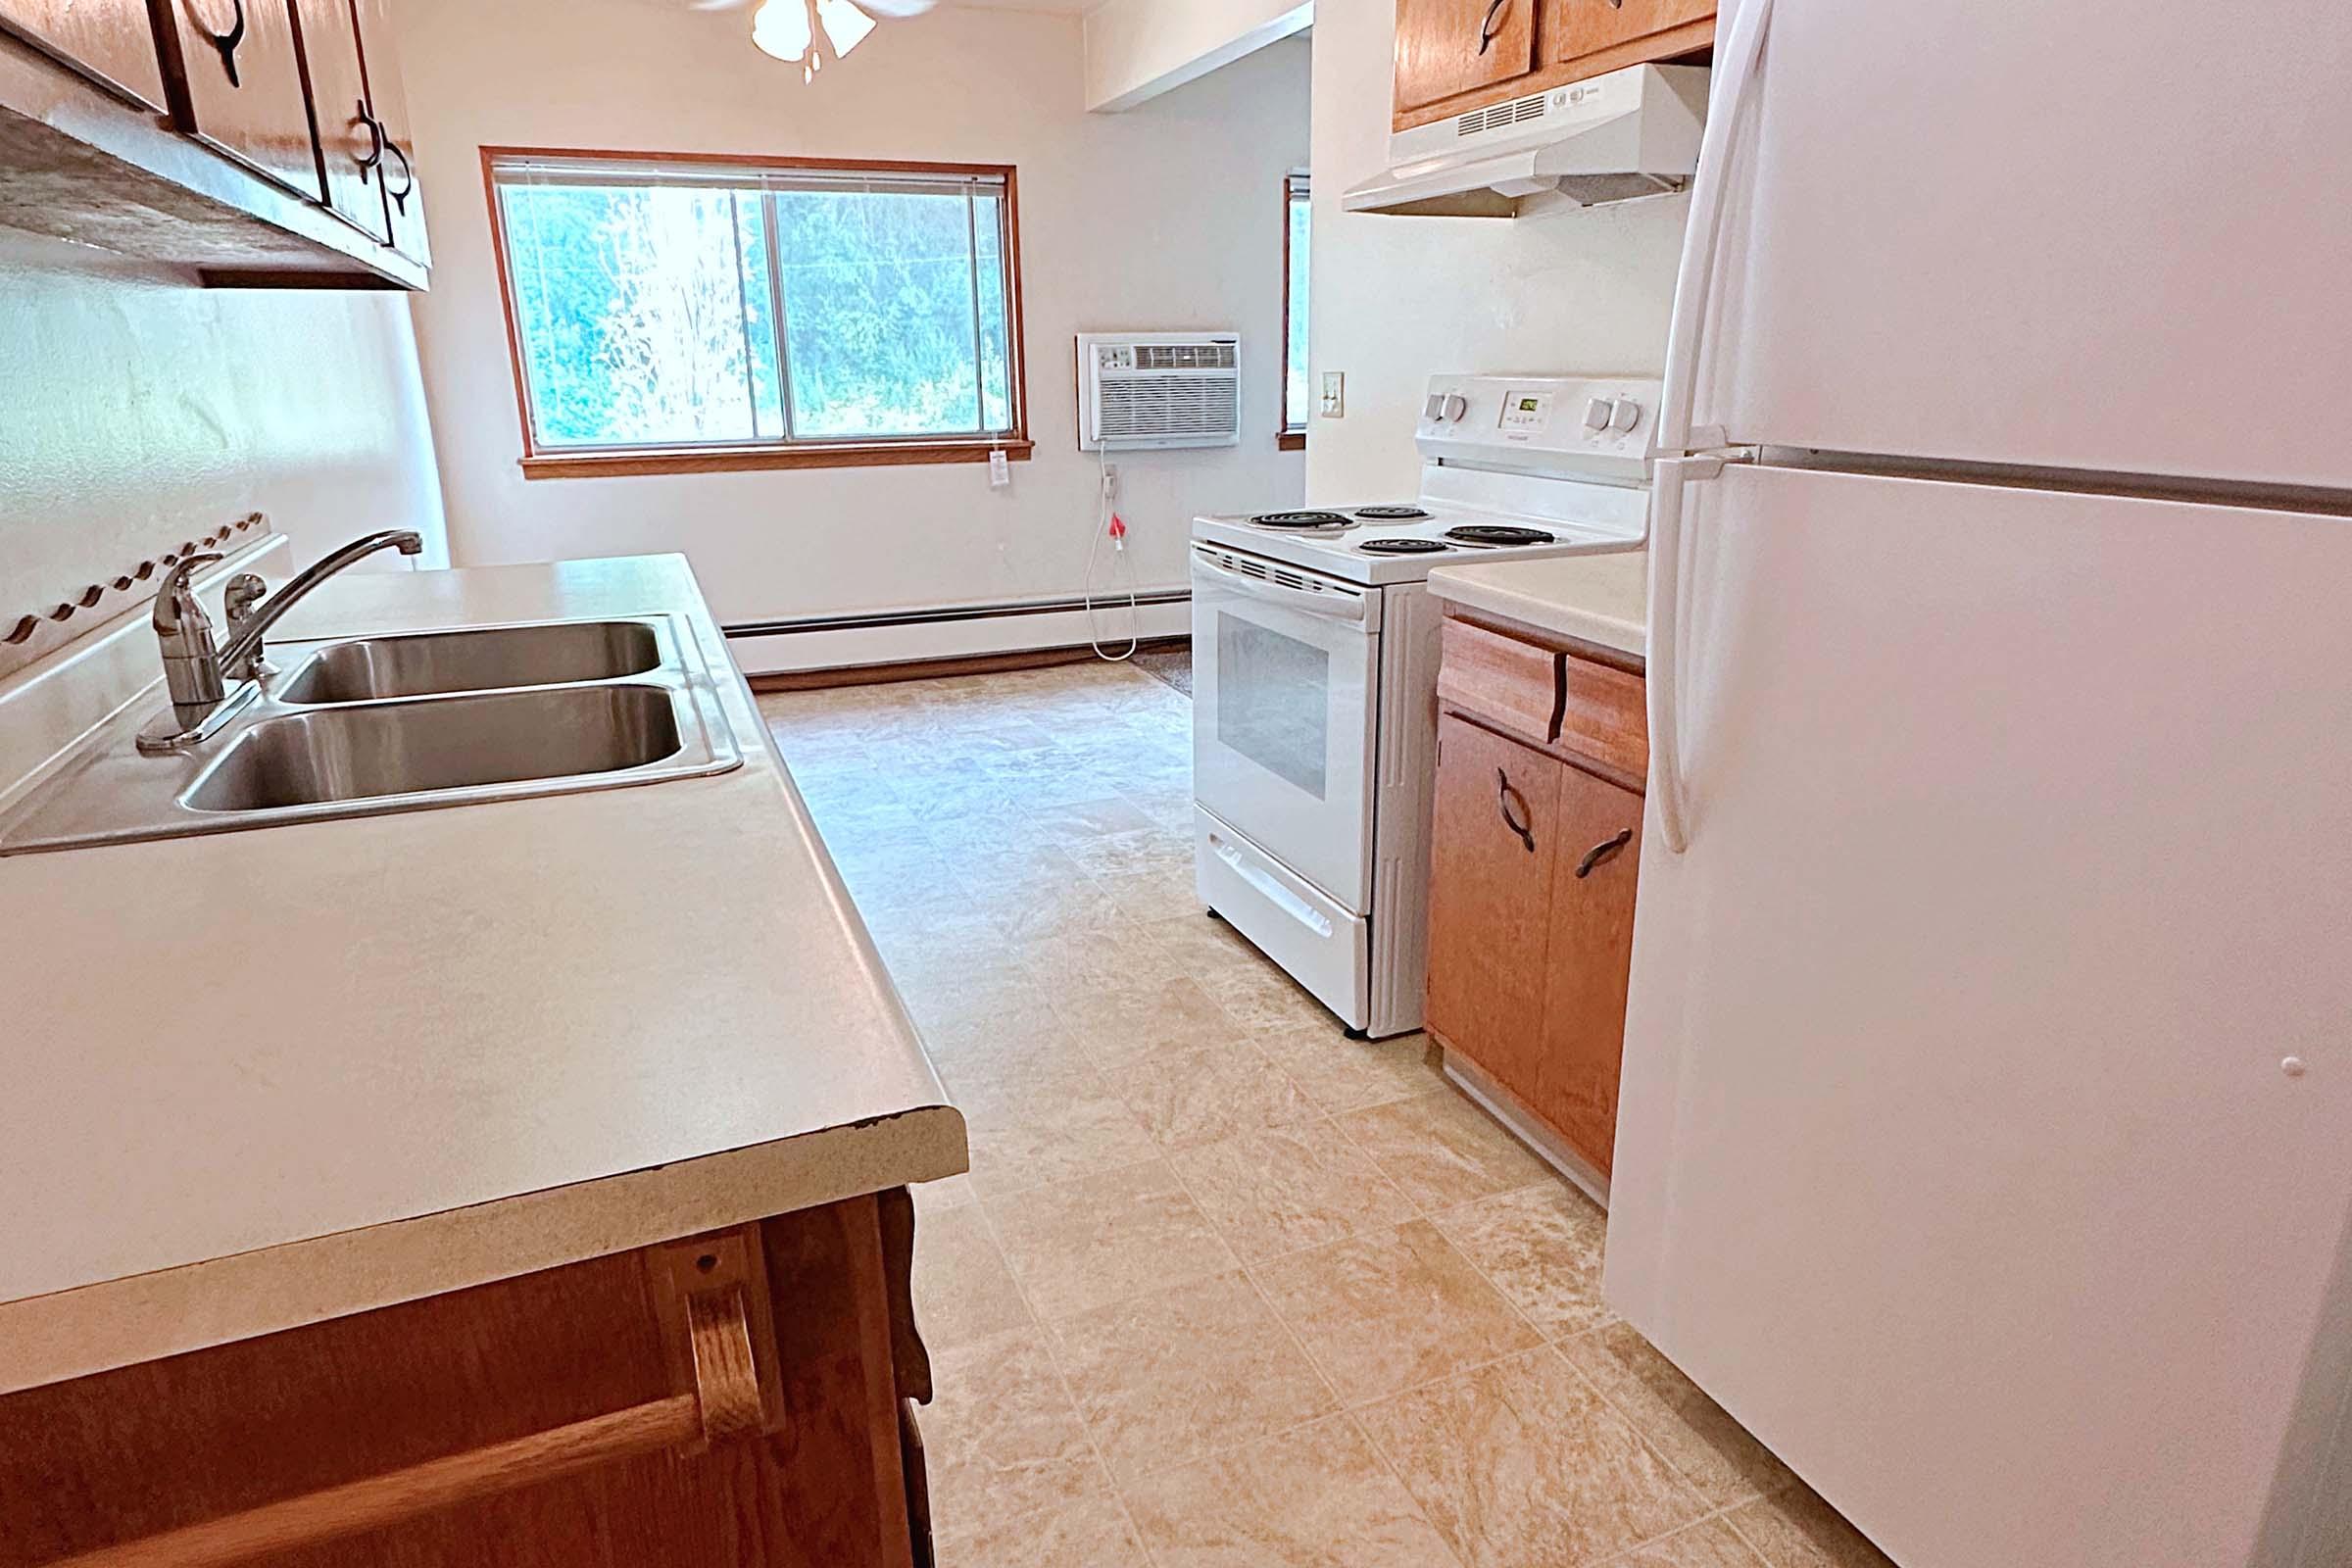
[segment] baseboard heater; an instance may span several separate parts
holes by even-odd
[[[728,638],[761,637],[800,633],[885,629],[964,621],[989,620],[1084,612],[1089,607],[1083,598],[1058,599],[792,617],[760,621],[727,623],[721,629]],[[1140,593],[1134,602],[1140,608],[1187,604],[1192,599],[1189,590],[1176,589]],[[1094,608],[1099,612],[1123,612],[1129,602],[1123,593],[1114,598],[1097,598]]]

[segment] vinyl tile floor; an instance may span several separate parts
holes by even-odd
[[[923,1417],[940,1559],[945,1568],[1881,1568],[1886,1559],[1605,1306],[1598,1289],[1605,1218],[1438,1075],[1424,1038],[1361,1044],[1195,899],[1191,869],[1190,701],[1124,665],[1089,665],[761,697],[786,760],[971,1133],[972,1173],[917,1190],[916,1300],[940,1394]]]

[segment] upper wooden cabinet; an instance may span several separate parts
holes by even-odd
[[[1396,41],[1395,104],[1399,114],[1524,75],[1534,68],[1537,0],[1398,0]]]
[[[359,31],[350,0],[294,0],[316,136],[317,160],[329,207],[378,241],[390,242],[388,207],[383,195],[381,170],[388,156],[384,135],[369,104]]]
[[[423,288],[428,274],[414,144],[400,91],[386,0],[0,0],[0,176],[10,226],[189,269],[210,285]]]
[[[1586,67],[1578,74],[1589,74],[1645,59],[1689,52],[1711,44],[1717,0],[1547,0],[1544,56],[1544,64]]]
[[[1638,63],[1685,57],[1711,47],[1717,0],[1396,0],[1395,127],[1400,130]]]
[[[324,200],[292,11],[286,0],[160,0],[158,14],[174,116],[182,129],[313,200]]]
[[[399,250],[420,266],[430,263],[422,197],[416,171],[415,135],[408,114],[390,0],[356,0],[370,110],[385,138],[385,160],[380,182],[387,209],[392,241]]]
[[[0,0],[0,28],[16,34],[64,64],[151,109],[162,112],[168,103],[148,0]]]

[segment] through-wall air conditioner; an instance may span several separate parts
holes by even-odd
[[[1230,446],[1240,444],[1241,397],[1238,332],[1097,333],[1078,335],[1079,445],[1084,452]]]

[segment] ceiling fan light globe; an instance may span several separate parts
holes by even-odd
[[[875,29],[876,22],[851,0],[815,0],[818,21],[837,57],[846,57]]]
[[[752,35],[755,46],[775,59],[798,64],[809,54],[813,41],[806,0],[765,0],[754,14]]]

